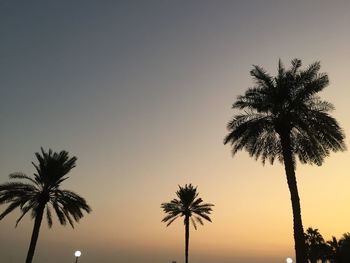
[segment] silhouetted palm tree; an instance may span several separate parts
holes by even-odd
[[[318,229],[314,229],[310,227],[306,230],[305,236],[305,240],[307,249],[308,260],[309,259],[311,263],[316,263],[318,259],[324,260],[322,259],[326,258],[324,257],[325,247],[324,248],[325,243],[324,239],[320,233]]]
[[[5,203],[11,203],[0,215],[0,220],[15,209],[19,207],[22,213],[16,222],[16,226],[27,212],[31,211],[32,216],[35,220],[29,248],[26,259],[26,263],[31,263],[33,258],[34,253],[45,208],[48,225],[51,227],[53,223],[52,218],[51,207],[54,210],[61,224],[64,225],[68,222],[74,228],[73,221],[79,221],[83,216],[82,209],[88,213],[92,210],[83,198],[71,191],[60,189],[60,184],[68,178],[67,175],[73,167],[74,169],[77,158],[75,157],[70,158],[67,151],[63,151],[54,153],[50,150],[46,153],[41,147],[41,153],[35,153],[39,164],[32,163],[36,170],[33,178],[21,173],[10,174],[10,179],[22,179],[27,181],[26,183],[18,182],[10,182],[0,185],[0,204]]]
[[[211,213],[213,204],[201,203],[204,201],[200,198],[197,198],[199,193],[197,191],[197,187],[193,187],[191,184],[187,185],[186,183],[185,187],[179,186],[179,190],[176,192],[178,199],[174,199],[167,203],[162,203],[161,207],[167,215],[163,218],[162,222],[167,222],[167,226],[168,226],[179,217],[184,217],[185,233],[185,259],[186,263],[188,263],[189,232],[189,227],[190,219],[195,229],[197,229],[196,221],[202,225],[203,225],[203,218],[211,222],[209,215]]]
[[[331,103],[321,100],[316,94],[328,85],[328,75],[319,72],[320,62],[313,63],[305,70],[301,70],[301,60],[295,58],[290,69],[286,70],[279,60],[278,75],[274,77],[270,76],[262,67],[254,66],[250,73],[255,82],[255,87],[248,89],[243,96],[239,96],[232,108],[245,111],[236,114],[227,126],[229,133],[224,140],[224,144],[231,143],[233,155],[244,148],[249,154],[257,159],[261,157],[263,164],[268,159],[272,164],[276,158],[283,163],[291,196],[293,215],[293,222],[296,257],[297,263],[306,263],[307,259],[299,198],[295,173],[296,155],[302,163],[308,163],[321,165],[325,157],[329,155],[331,151],[345,150],[344,134],[337,121],[328,114],[333,108]]]
[[[320,244],[319,246],[320,252],[319,259],[320,259],[322,263],[326,263],[328,260],[329,262],[332,254],[332,249],[329,244],[325,242],[325,243]]]
[[[340,253],[340,249],[342,244],[342,239],[338,241],[336,237],[332,236],[332,240],[327,241],[327,243],[331,248],[331,254],[329,258],[330,262],[333,263],[340,263],[341,261],[340,257],[341,257]]]
[[[344,233],[341,239],[341,243],[340,252],[341,263],[350,263],[350,233]]]

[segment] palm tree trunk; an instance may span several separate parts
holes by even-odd
[[[290,137],[289,133],[281,133],[280,136],[283,154],[284,164],[287,180],[288,185],[290,192],[292,205],[293,217],[293,225],[295,246],[296,258],[296,263],[308,263],[306,251],[304,231],[303,228],[301,214],[300,201],[298,193],[297,184],[295,174],[295,165],[294,161],[292,157],[292,153]]]
[[[188,263],[188,257],[189,241],[189,217],[187,216],[185,216],[185,263]]]
[[[39,205],[35,219],[31,240],[28,252],[27,254],[26,263],[31,263],[33,258],[36,245],[38,238],[40,228],[44,211],[45,205]]]

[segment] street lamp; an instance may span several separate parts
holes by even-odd
[[[79,262],[78,261],[78,259],[81,255],[81,251],[75,251],[74,256],[75,254],[76,259],[75,263]]]
[[[288,257],[286,260],[286,263],[293,263],[293,262],[292,258]]]

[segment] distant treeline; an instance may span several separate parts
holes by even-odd
[[[342,236],[339,240],[333,236],[331,240],[326,241],[320,233],[318,229],[314,229],[310,227],[306,230],[305,237],[305,243],[306,241],[308,259],[310,263],[315,263],[320,260],[323,263],[327,262],[334,263],[350,263],[350,233],[348,232],[342,235]]]

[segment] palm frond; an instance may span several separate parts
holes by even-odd
[[[291,74],[294,75],[296,74],[298,70],[302,65],[302,63],[300,59],[293,59],[291,62],[292,66],[290,70]]]
[[[197,230],[197,226],[195,221],[192,216],[190,219],[193,226],[194,226],[195,230]]]
[[[210,222],[212,222],[211,219],[207,214],[210,214],[210,212],[205,212],[207,213],[201,212],[195,212],[196,214]]]
[[[195,220],[201,224],[201,225],[205,225],[204,224],[201,218],[197,216],[196,215]]]
[[[168,222],[166,226],[168,227],[168,226],[176,220],[179,216],[177,216],[173,218],[169,221]]]
[[[34,179],[26,175],[27,174],[16,172],[18,173],[11,173],[9,176],[10,179],[23,179],[28,180],[33,183],[33,184],[38,185],[38,182]]]
[[[162,222],[166,222],[170,220],[178,217],[181,212],[179,211],[175,211],[171,213],[170,213],[162,219]]]
[[[62,209],[63,212],[65,216],[72,228],[74,228],[74,222],[72,218],[73,215],[75,221],[79,221],[80,217],[76,216],[76,214],[71,213],[71,211],[67,209]]]
[[[26,214],[36,206],[36,200],[31,200],[25,205],[21,205],[21,210],[22,214],[21,215],[16,221],[15,227],[17,227],[19,223]]]
[[[18,182],[9,182],[1,185],[0,186],[0,204],[5,203],[11,202],[18,199],[27,200],[28,200],[34,197],[38,191],[34,186],[29,184]]]
[[[53,202],[52,205],[58,218],[61,225],[66,225],[66,218],[62,208],[55,202]]]
[[[301,69],[302,64],[300,59],[293,59],[290,67],[287,71],[279,59],[277,76],[273,78],[261,67],[254,65],[251,74],[257,87],[247,89],[244,95],[238,97],[232,108],[245,111],[236,113],[227,125],[228,133],[224,139],[224,144],[230,143],[233,155],[243,149],[256,159],[262,159],[263,165],[267,159],[271,164],[276,159],[283,162],[283,153],[280,138],[281,132],[286,133],[290,136],[293,159],[299,158],[300,162],[321,165],[323,161],[331,152],[342,151],[346,149],[345,142],[345,134],[335,119],[328,114],[334,109],[332,104],[319,98],[316,94],[330,84],[326,73],[319,73],[321,63],[315,62],[304,70]]]
[[[7,215],[13,211],[15,209],[19,207],[20,207],[23,202],[22,200],[15,200],[13,201],[12,201],[10,205],[0,214],[0,220],[1,220]]]
[[[49,228],[51,228],[53,224],[52,215],[50,207],[47,205],[46,208],[46,216]]]
[[[258,87],[271,88],[273,87],[273,79],[266,71],[266,70],[259,66],[255,65],[253,65],[253,69],[250,72],[250,73],[253,78],[253,79]]]
[[[63,198],[64,202],[66,205],[70,205],[72,208],[80,210],[84,210],[85,212],[90,213],[92,210],[88,204],[87,204],[86,200],[74,192],[67,190],[60,190],[60,197]]]

